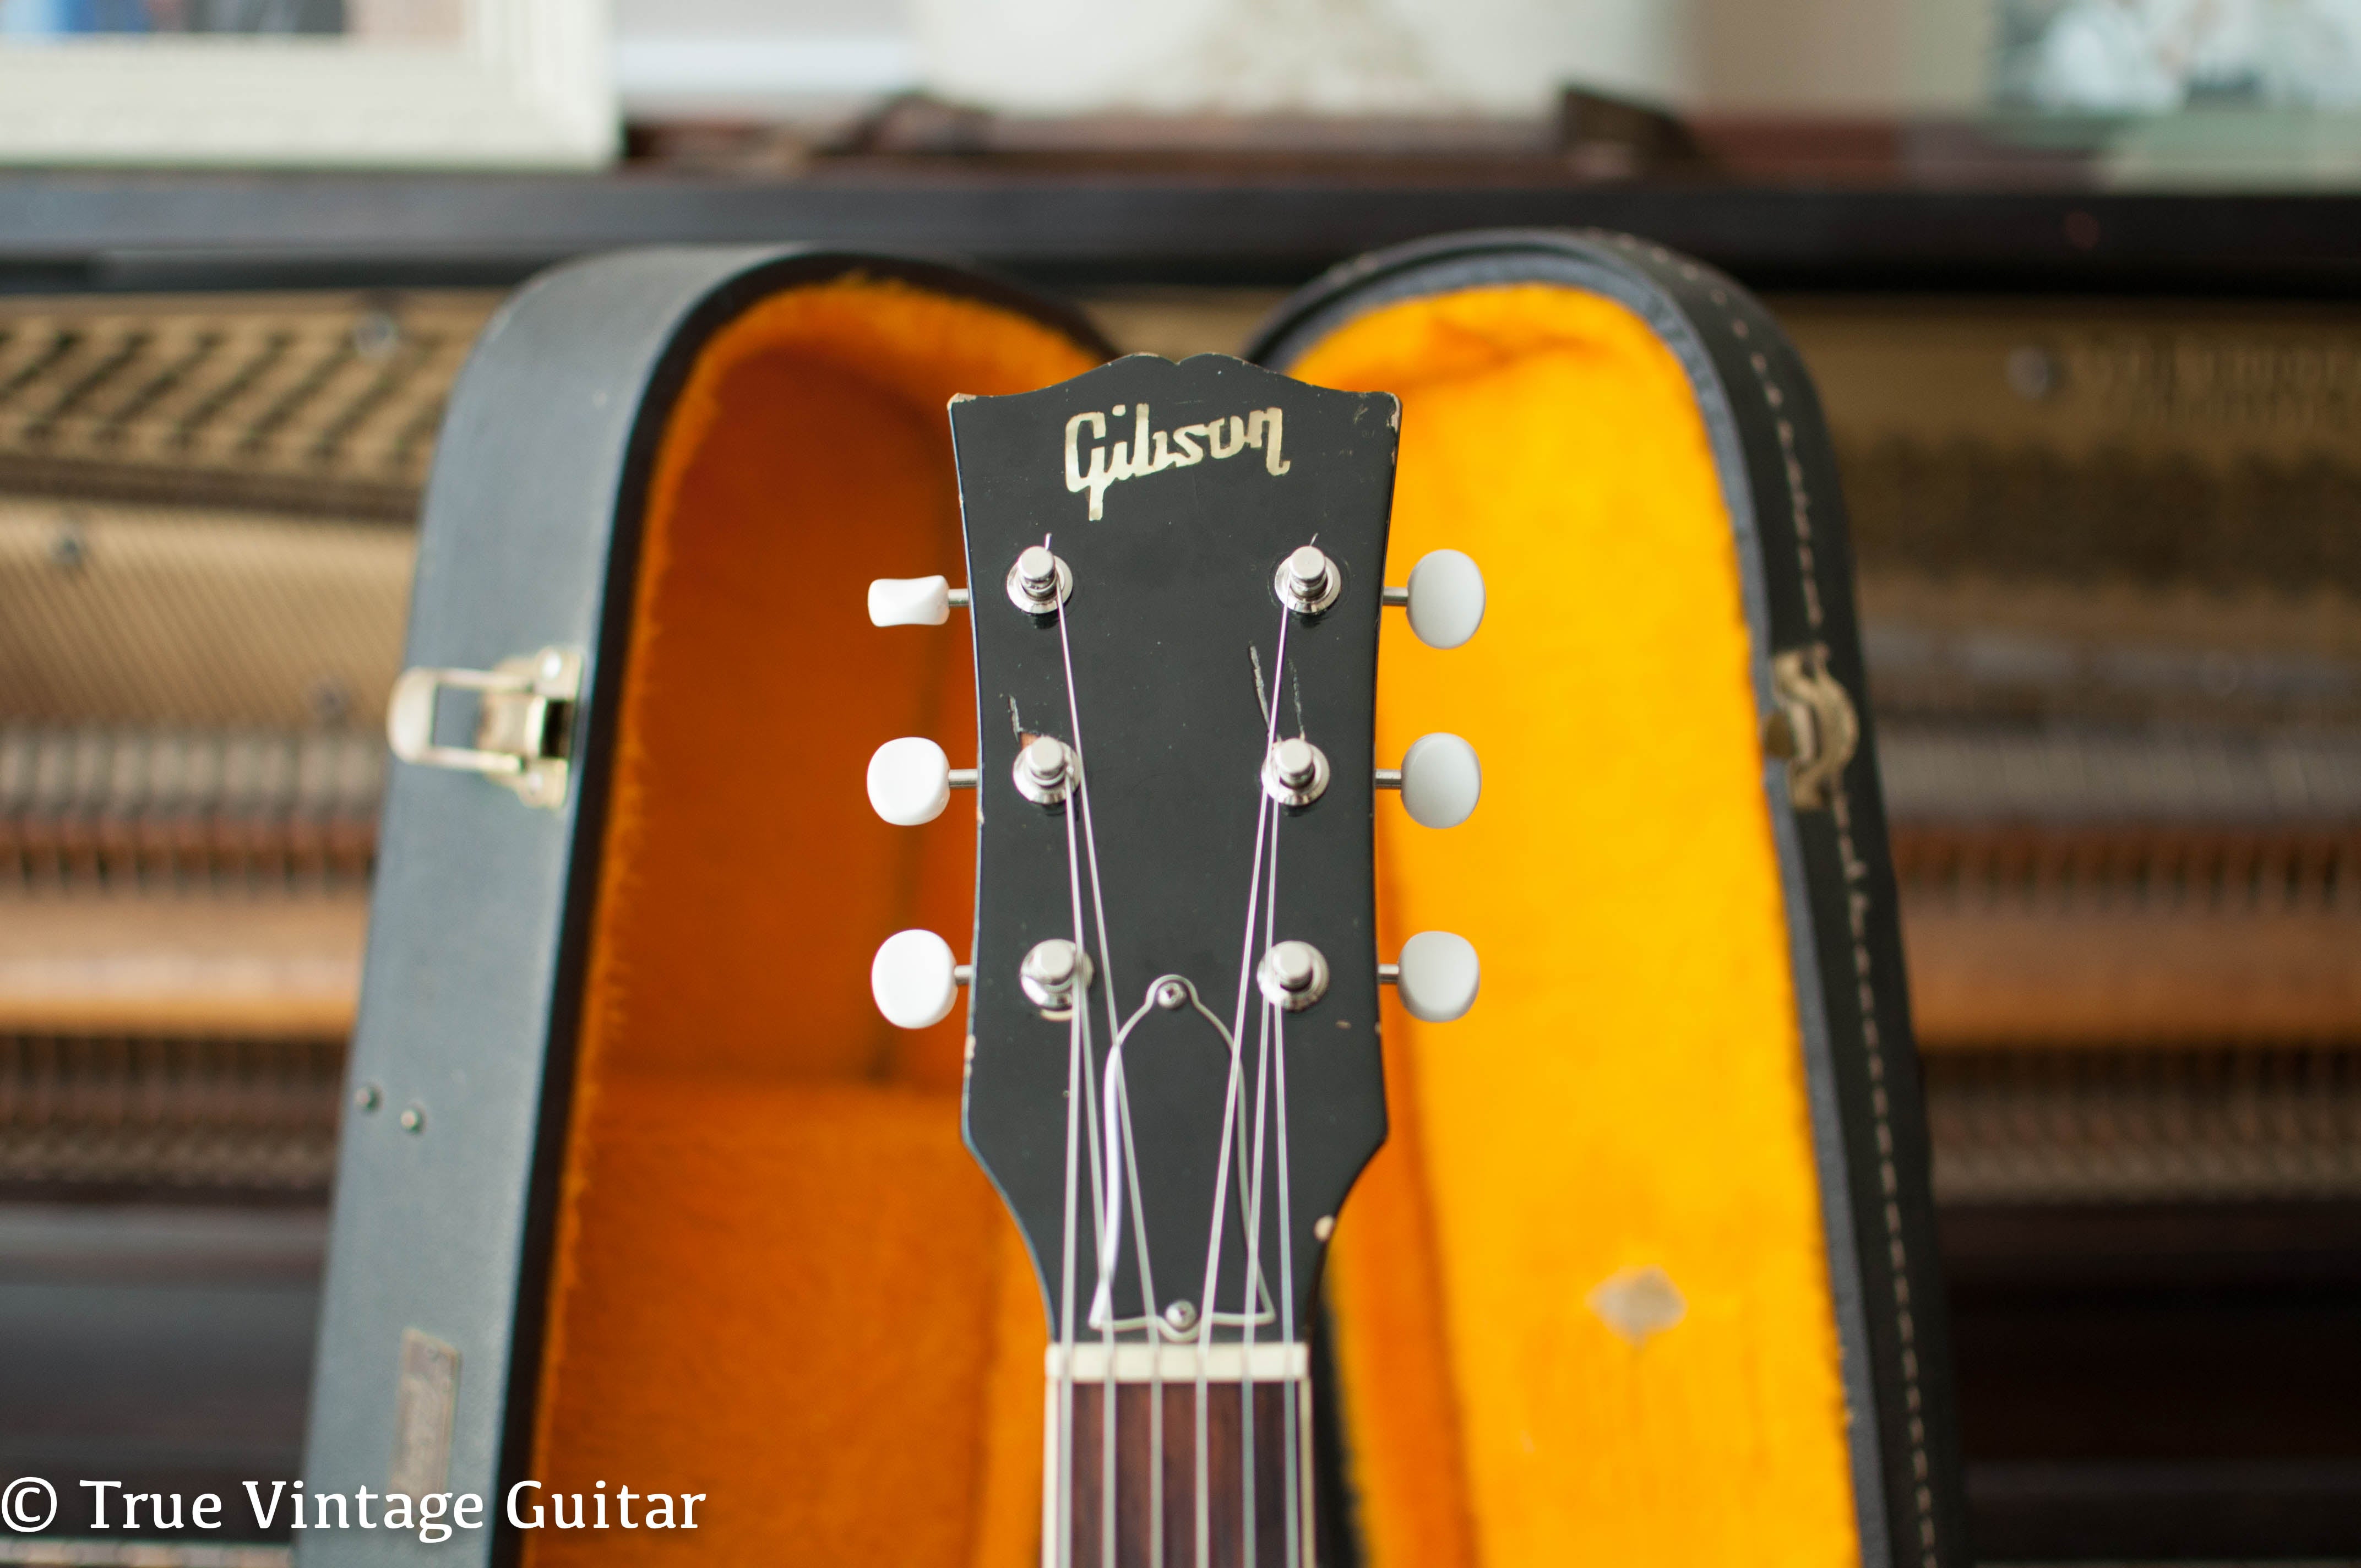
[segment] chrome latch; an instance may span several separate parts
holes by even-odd
[[[492,671],[422,667],[405,670],[395,683],[389,706],[386,732],[394,756],[404,762],[481,774],[511,790],[527,805],[557,809],[565,803],[570,776],[568,758],[574,706],[579,698],[583,657],[579,652],[550,647],[532,655],[500,661]],[[446,688],[480,694],[473,748],[434,744],[434,731],[438,696]]]
[[[1766,753],[1787,761],[1790,801],[1798,809],[1819,809],[1828,806],[1828,789],[1854,756],[1860,739],[1859,718],[1850,696],[1826,669],[1826,648],[1815,644],[1811,649],[1775,653],[1771,661],[1775,706],[1764,723],[1763,743]]]

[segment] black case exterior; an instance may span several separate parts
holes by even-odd
[[[622,253],[554,269],[522,290],[489,323],[454,392],[426,496],[405,664],[479,669],[553,645],[584,653],[583,697],[573,712],[574,781],[561,810],[536,809],[483,777],[415,765],[393,769],[384,809],[364,985],[355,1036],[304,1472],[311,1491],[383,1490],[394,1460],[402,1335],[414,1328],[459,1353],[445,1490],[486,1498],[485,1526],[427,1547],[414,1530],[306,1530],[295,1537],[306,1565],[511,1561],[518,1539],[501,1524],[501,1494],[529,1462],[557,1179],[563,1160],[585,949],[595,895],[616,710],[631,638],[642,506],[659,441],[694,357],[719,328],[765,296],[855,273],[988,302],[1048,323],[1102,356],[1110,352],[1082,315],[951,265],[868,255],[777,247],[664,248]]]
[[[1247,356],[1282,371],[1347,321],[1400,301],[1481,288],[1549,282],[1611,298],[1645,320],[1686,369],[1708,431],[1738,548],[1759,711],[1774,713],[1773,657],[1817,649],[1860,717],[1860,745],[1818,809],[1798,809],[1790,801],[1786,764],[1766,757],[1763,780],[1784,889],[1847,1401],[1862,1559],[1873,1568],[1964,1568],[1969,1560],[1952,1404],[1943,1284],[1935,1245],[1923,1101],[1909,1015],[1894,881],[1871,728],[1839,480],[1815,390],[1801,359],[1769,313],[1737,284],[1700,263],[1627,236],[1536,230],[1466,232],[1374,253],[1334,269],[1284,304],[1260,329]]]

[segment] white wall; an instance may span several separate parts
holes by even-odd
[[[1162,111],[1534,114],[1547,110],[1560,83],[1572,80],[1660,99],[1683,95],[1688,87],[1688,0],[913,0],[922,74],[945,95],[1038,113],[1132,108]]]
[[[948,97],[1016,112],[1143,111],[1538,114],[1569,81],[1700,110],[1840,114],[1971,107],[1983,93],[1992,0],[617,0],[620,80],[633,113],[783,112],[844,104],[919,84]]]
[[[615,0],[618,84],[627,115],[764,115],[828,111],[917,84],[917,59],[907,0]]]
[[[1984,99],[1991,46],[1993,0],[1700,0],[1692,39],[1694,71],[1690,106],[1720,111],[1841,115],[1967,110]]]

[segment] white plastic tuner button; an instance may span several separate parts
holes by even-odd
[[[1482,622],[1487,599],[1483,574],[1471,557],[1456,550],[1444,549],[1426,554],[1412,569],[1407,584],[1407,611],[1412,631],[1424,644],[1440,649],[1455,649],[1471,639]]]
[[[871,974],[873,995],[879,1009],[889,1023],[905,1029],[919,1029],[933,1025],[950,1014],[957,995],[958,977],[951,950],[942,938],[926,929],[907,929],[888,937],[876,952]]]
[[[1465,822],[1477,807],[1481,793],[1481,770],[1476,751],[1465,739],[1444,731],[1422,736],[1410,746],[1402,759],[1400,787],[1403,803],[1413,820],[1429,828],[1449,828]]]
[[[1467,940],[1453,933],[1431,931],[1417,934],[1405,940],[1400,954],[1397,982],[1404,1006],[1415,1019],[1438,1023],[1456,1021],[1469,1010],[1477,996],[1481,968],[1476,949]]]
[[[880,627],[902,625],[941,625],[947,622],[952,600],[947,579],[942,575],[911,579],[873,579],[868,589],[868,614],[873,625]]]
[[[880,817],[892,825],[912,827],[933,821],[945,808],[950,797],[950,773],[947,755],[937,743],[925,738],[908,737],[887,741],[875,751],[867,766],[866,785],[870,802]]]

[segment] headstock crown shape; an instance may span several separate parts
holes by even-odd
[[[969,983],[965,1135],[1023,1230],[1042,1281],[1052,1334],[1049,1560],[1104,1530],[1107,1563],[1158,1555],[1116,1543],[1116,1475],[1117,1386],[1157,1401],[1136,1423],[1162,1444],[1164,1383],[1197,1413],[1149,1468],[1181,1519],[1150,1525],[1173,1563],[1202,1562],[1206,1534],[1298,1547],[1265,1562],[1303,1561],[1300,1390],[1320,1258],[1344,1197],[1385,1132],[1376,948],[1372,823],[1378,789],[1401,786],[1414,818],[1447,827],[1475,807],[1475,755],[1453,736],[1425,737],[1394,773],[1376,768],[1372,723],[1382,583],[1400,419],[1393,396],[1318,389],[1235,359],[1138,355],[1030,394],[955,400],[950,411],[966,533],[966,594],[930,578],[879,585],[872,619],[932,625],[964,599],[974,641],[979,721],[972,771],[954,771],[932,743],[892,742],[872,765],[871,796],[892,821],[925,820],[959,784],[978,790],[976,925],[968,965],[953,969],[940,940],[905,932],[882,948],[873,979],[889,1018],[925,1025],[949,1011],[954,981]],[[1454,1017],[1474,999],[1475,956],[1459,938],[1431,932],[1405,948],[1405,1000],[1418,1016]],[[1434,588],[1414,610],[1463,641],[1482,613],[1473,564],[1427,558]],[[1209,1384],[1229,1387],[1230,1453],[1262,1437],[1268,1461],[1226,1493],[1206,1472]],[[1289,1390],[1265,1412],[1255,1387]]]
[[[978,677],[981,806],[966,1133],[1027,1231],[1061,1338],[1071,1289],[1078,1336],[1167,1334],[1203,1315],[1210,1276],[1214,1340],[1300,1338],[1319,1249],[1313,1232],[1384,1136],[1372,865],[1374,678],[1399,405],[1391,396],[1321,390],[1235,360],[1133,356],[1044,391],[954,404]],[[1110,1130],[1124,1179],[1101,1207],[1123,1227],[1110,1268],[1085,1194],[1073,1285],[1065,1279],[1067,1085],[1074,1046],[1097,1057],[1090,1103],[1074,1106],[1104,1176]],[[1043,943],[1076,943],[1092,966],[1086,1016],[1072,1017],[1027,970]],[[1260,975],[1274,947],[1315,972],[1288,973],[1295,1012],[1265,1006]],[[1271,1121],[1285,1068],[1289,1231],[1280,1228]],[[1079,790],[1049,801],[1034,768],[1079,758]],[[1288,760],[1313,774],[1283,805],[1268,784]],[[1256,1068],[1262,1067],[1264,1179],[1253,1180]],[[1263,1246],[1250,1248],[1244,1220],[1260,1199]],[[1219,1248],[1208,1246],[1217,1198],[1225,1212]],[[1026,581],[1046,554],[1058,584]]]

